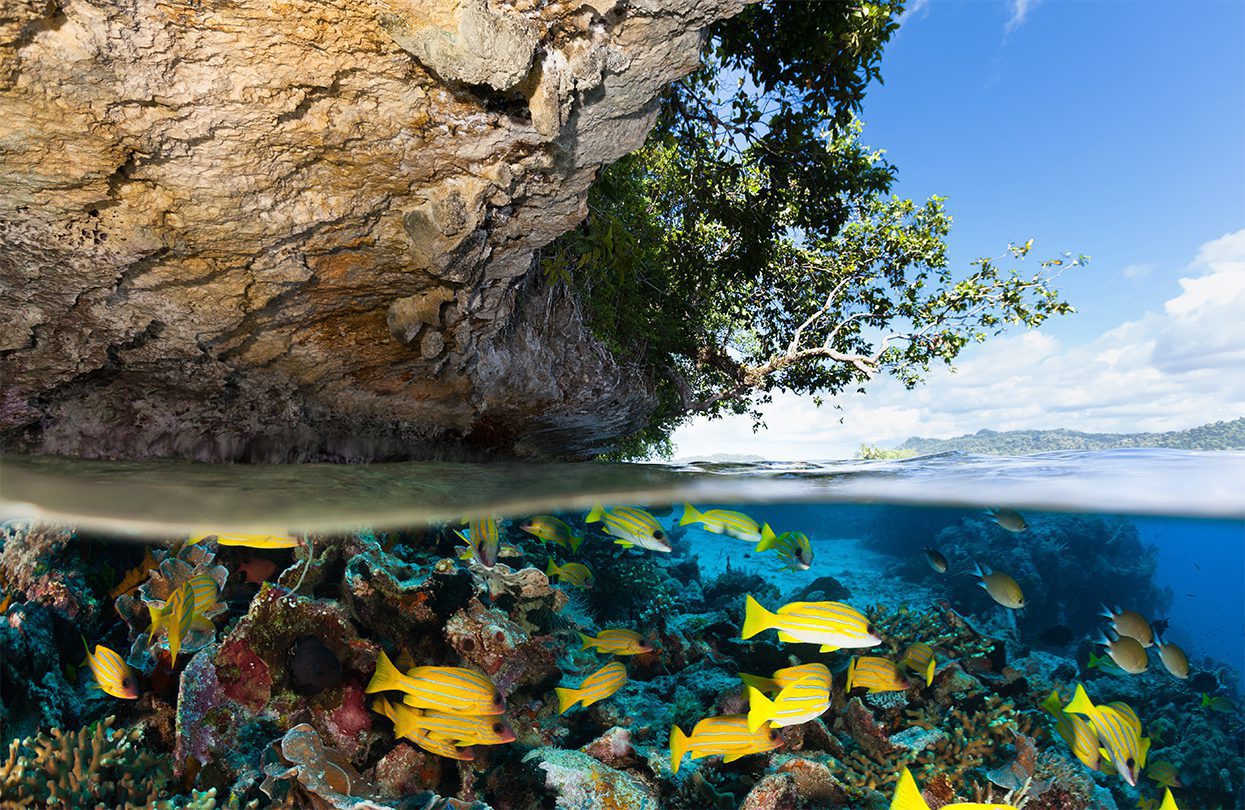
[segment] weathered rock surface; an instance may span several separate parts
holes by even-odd
[[[572,302],[542,285],[533,266],[536,251],[583,219],[587,189],[600,166],[639,146],[652,124],[661,87],[695,68],[705,26],[740,9],[746,0],[518,0],[353,0],[260,4],[139,0],[33,2],[9,2],[0,18],[0,340],[0,432],[6,448],[99,456],[188,456],[209,459],[283,459],[469,455],[480,452],[571,456],[592,452],[643,421],[654,406],[651,385],[589,337]]]

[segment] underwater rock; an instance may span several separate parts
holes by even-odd
[[[545,786],[555,794],[555,807],[566,810],[593,807],[608,807],[617,810],[651,810],[660,805],[654,788],[633,774],[607,766],[586,753],[552,748],[539,748],[528,753],[522,761],[536,763],[536,767],[544,773]]]
[[[397,742],[376,764],[369,772],[371,781],[375,786],[379,795],[389,798],[396,798],[431,789],[435,786],[441,775],[441,760],[436,755],[430,754],[404,742]]]
[[[12,605],[5,615],[0,616],[0,682],[3,686],[3,699],[0,703],[0,726],[7,737],[16,737],[35,734],[40,727],[56,727],[86,715],[83,694],[66,680],[64,666],[56,639],[58,626],[61,622],[51,609],[35,603]]]
[[[902,752],[904,748],[891,742],[885,731],[878,723],[873,714],[864,704],[859,697],[853,697],[847,703],[844,718],[845,727],[849,734],[864,751],[876,760],[886,760]]]
[[[477,599],[472,599],[465,608],[454,614],[446,624],[444,630],[446,639],[465,661],[489,675],[505,695],[518,688],[554,683],[560,675],[555,652],[539,638],[532,638],[503,612],[495,608],[485,608]]]
[[[600,167],[643,145],[666,85],[698,68],[705,27],[742,9],[745,0],[674,0],[513,3],[371,0],[245,9],[228,3],[212,13],[67,1],[21,4],[0,47],[0,136],[6,191],[0,202],[4,334],[0,336],[0,440],[11,450],[116,458],[171,456],[218,461],[358,460],[421,456],[590,456],[641,426],[658,404],[652,382],[593,338],[569,297],[540,285],[535,253],[587,216],[586,194]]]
[[[851,597],[851,590],[833,576],[820,576],[802,588],[790,601],[843,601]]]
[[[827,763],[800,756],[790,757],[776,757],[778,773],[789,775],[793,779],[797,795],[808,805],[835,808],[847,806],[849,799],[847,787],[836,777]]]
[[[796,810],[801,796],[796,778],[789,773],[771,773],[762,778],[751,788],[738,810]]]
[[[84,567],[78,560],[74,530],[65,527],[22,521],[11,521],[0,528],[0,584],[5,595],[21,594],[21,599],[14,598],[14,603],[24,601],[41,605],[68,621],[84,624],[93,621],[98,605],[83,575]]]
[[[902,747],[914,753],[922,751],[933,746],[947,739],[948,735],[939,728],[928,729],[915,726],[890,736],[889,740],[893,745]]]
[[[373,542],[360,547],[358,554],[348,549],[342,592],[342,602],[361,624],[383,637],[396,640],[440,630],[448,618],[479,591],[471,573],[456,566],[453,560],[443,560],[432,568],[406,563],[380,550],[379,544]]]
[[[377,789],[352,767],[348,759],[338,751],[324,745],[312,727],[306,724],[298,724],[285,733],[267,752],[264,770],[266,777],[261,787],[266,794],[274,799],[280,796],[278,782],[286,782],[290,800],[298,807],[330,807],[336,810],[387,810],[388,806],[372,800],[379,798]]]
[[[636,766],[640,761],[633,746],[630,730],[619,726],[613,726],[595,740],[580,749],[585,753],[610,767],[621,769]]]

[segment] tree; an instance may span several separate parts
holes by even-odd
[[[919,203],[889,196],[895,172],[881,151],[863,145],[856,115],[868,83],[878,79],[882,48],[895,30],[902,3],[764,3],[715,25],[701,70],[669,89],[658,124],[644,148],[607,168],[590,194],[588,219],[545,251],[543,267],[550,283],[567,283],[576,291],[594,331],[617,354],[642,365],[657,388],[661,405],[647,429],[623,443],[627,453],[644,453],[691,414],[751,413],[758,425],[774,391],[783,390],[823,397],[865,388],[876,377],[887,374],[915,387],[934,362],[951,363],[967,344],[987,339],[1012,324],[1038,325],[1049,316],[1073,311],[1052,286],[1060,273],[1087,260],[1067,255],[1044,262],[1028,274],[999,264],[1027,259],[1032,240],[958,273],[948,266],[945,240],[952,223],[941,197]]]

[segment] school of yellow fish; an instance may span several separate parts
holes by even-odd
[[[505,717],[505,697],[485,673],[455,666],[412,666],[403,671],[382,650],[365,693],[376,694],[371,709],[393,722],[395,736],[409,740],[430,753],[456,760],[473,760],[473,746],[513,742],[517,735]],[[833,679],[828,665],[816,662],[781,668],[766,676],[739,673],[748,713],[702,718],[688,734],[676,724],[669,730],[670,770],[677,773],[684,757],[722,756],[726,762],[776,749],[783,743],[777,729],[809,722],[830,710]],[[1134,787],[1143,772],[1165,788],[1160,810],[1177,810],[1170,788],[1181,786],[1173,765],[1159,761],[1146,768],[1150,742],[1134,709],[1121,702],[1095,704],[1080,683],[1068,703],[1055,691],[1041,705],[1055,721],[1055,731],[1078,760],[1093,771],[1114,772]],[[775,629],[779,642],[817,645],[819,653],[872,648],[884,641],[865,615],[850,605],[835,601],[791,602],[771,611],[747,594],[743,604],[742,640]],[[1107,649],[1103,659],[1091,654],[1089,666],[1135,675],[1148,669],[1147,649],[1154,648],[1167,671],[1181,680],[1190,676],[1185,651],[1157,635],[1147,620],[1135,611],[1104,607],[1101,615],[1110,622],[1097,642]],[[721,509],[699,510],[688,502],[678,523],[754,544],[756,553],[773,552],[786,571],[808,570],[813,562],[813,548],[804,532],[778,532],[740,512]],[[220,596],[218,585],[210,576],[200,575],[183,582],[163,603],[150,606],[149,643],[167,648],[170,667],[174,665],[190,629],[212,623],[208,612]],[[847,663],[844,690],[862,689],[870,693],[930,687],[939,662],[934,647],[916,641],[895,661],[880,656],[852,655]],[[586,524],[599,523],[620,547],[671,552],[671,538],[657,518],[641,507],[596,505],[585,517]],[[624,687],[629,677],[625,665],[615,659],[583,678],[578,685],[554,688],[559,714],[607,699]],[[117,652],[98,644],[93,654],[85,640],[88,666],[100,690],[119,699],[139,697],[138,676]],[[462,558],[492,569],[504,550],[498,518],[487,515],[464,519]],[[619,657],[657,653],[639,632],[614,627],[590,636],[581,632],[582,649]],[[558,517],[542,515],[520,522],[518,529],[566,553],[576,553],[586,538]],[[212,539],[219,545],[269,549],[297,548],[307,541],[285,534],[204,532],[188,537],[186,546]],[[974,561],[972,574],[995,603],[1015,611],[1026,607],[1022,588],[1011,576]],[[595,575],[586,564],[574,561],[558,563],[550,558],[545,573],[565,586],[592,588]],[[890,810],[929,810],[912,776],[905,767],[899,775]],[[999,509],[987,512],[999,527],[1014,534],[1028,530],[1027,521],[1015,510]],[[939,550],[926,547],[925,557],[935,573],[946,574],[950,564]],[[942,806],[951,810],[1015,810],[1008,804],[955,803]],[[1203,706],[1222,712],[1231,705],[1226,698],[1203,695]]]

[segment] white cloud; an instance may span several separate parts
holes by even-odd
[[[1009,6],[1010,10],[1009,18],[1005,25],[1004,30],[1005,35],[1011,33],[1023,24],[1032,8],[1036,6],[1039,0],[1010,0]]]
[[[1087,342],[1070,346],[1039,330],[1012,334],[964,352],[957,372],[935,368],[925,385],[911,392],[891,380],[880,380],[867,395],[845,395],[834,400],[840,408],[815,408],[810,398],[780,394],[766,411],[767,430],[754,434],[749,419],[701,421],[676,433],[677,455],[700,455],[718,452],[749,453],[776,459],[849,457],[863,443],[891,446],[910,436],[951,437],[987,427],[996,430],[1066,428],[1095,432],[1137,432],[1172,430],[1245,415],[1245,229],[1241,230],[1204,244],[1179,281],[1180,290],[1160,310],[1114,326]]]
[[[901,26],[905,24],[919,13],[926,12],[929,6],[930,0],[911,0],[906,6],[897,21]]]
[[[1155,271],[1159,266],[1155,263],[1138,263],[1126,266],[1120,272],[1123,277],[1129,279],[1135,279],[1148,276]]]

